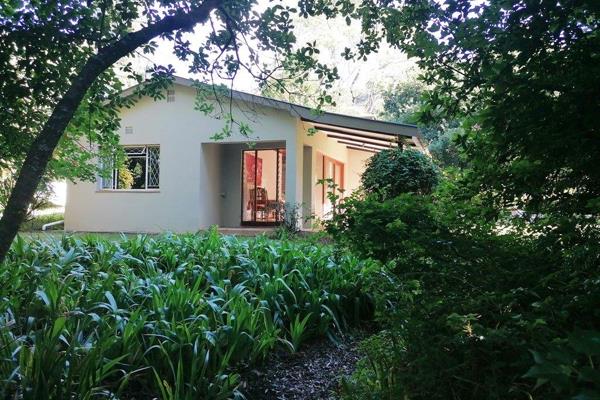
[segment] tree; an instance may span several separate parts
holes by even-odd
[[[422,83],[414,79],[397,83],[389,87],[383,91],[383,95],[384,101],[383,106],[383,110],[380,115],[383,119],[403,123],[418,123],[418,113],[423,102],[423,96],[426,89]],[[425,131],[425,136],[427,140],[432,140],[437,134],[431,131],[432,135],[428,135],[429,131]]]
[[[332,5],[319,2],[301,1],[296,8],[275,4],[260,10],[255,0],[205,0],[167,1],[161,0],[91,1],[59,0],[49,3],[8,0],[0,8],[0,168],[17,165],[18,177],[0,221],[0,262],[4,257],[23,219],[37,187],[44,175],[91,178],[96,171],[93,158],[113,154],[118,145],[118,108],[129,106],[142,95],[161,96],[174,70],[169,66],[155,66],[147,83],[125,59],[138,49],[151,53],[156,47],[155,38],[170,40],[178,57],[189,62],[191,72],[199,74],[204,81],[212,83],[214,78],[233,80],[241,69],[260,81],[265,81],[278,66],[266,70],[260,60],[263,53],[273,53],[297,77],[303,78],[314,72],[325,84],[336,78],[336,71],[314,59],[315,49],[310,44],[299,46],[295,44],[292,16],[359,17],[359,8],[372,6],[370,2],[357,6],[346,0]],[[194,48],[186,36],[198,24],[205,24],[210,30],[200,48]],[[121,98],[122,83],[117,73],[143,84],[132,97]],[[319,97],[319,104],[327,103],[328,97],[323,94]],[[234,124],[230,118],[225,121],[228,132]]]
[[[52,189],[50,183],[47,179],[43,179],[38,186],[35,192],[32,200],[29,205],[25,219],[30,221],[34,216],[34,211],[43,209],[51,205],[50,198],[52,194]],[[8,170],[0,171],[0,213],[2,213],[5,208],[15,183],[14,177],[15,177],[14,171]]]
[[[470,163],[470,172],[464,188],[471,193],[487,197],[489,204],[495,207],[516,207],[547,216],[553,215],[564,221],[576,221],[576,216],[594,222],[600,214],[600,121],[596,116],[600,101],[600,11],[596,1],[495,1],[480,3],[467,0],[447,0],[443,2],[410,2],[402,10],[390,7],[381,10],[372,17],[371,34],[383,36],[419,59],[423,82],[432,88],[427,94],[424,117],[464,118],[467,131],[460,143]]]
[[[434,119],[422,120],[421,115],[421,110],[426,104],[425,100],[426,86],[418,80],[414,78],[409,80],[392,85],[383,91],[384,104],[380,117],[387,120],[395,122],[416,124],[428,145],[428,149],[435,160],[441,167],[463,166],[464,162],[460,157],[456,146],[454,142],[456,137],[462,133],[459,120]]]
[[[314,19],[295,21],[295,33],[304,40],[314,43],[319,52],[319,60],[338,67],[339,78],[333,83],[333,87],[328,91],[335,103],[335,107],[328,107],[328,111],[332,111],[352,115],[373,116],[379,113],[383,104],[383,88],[387,87],[398,81],[402,81],[414,75],[414,60],[408,60],[405,54],[384,44],[378,49],[376,57],[370,57],[366,61],[362,60],[355,62],[345,62],[344,55],[341,50],[349,44],[359,41],[362,34],[360,24],[348,23],[343,19],[331,20],[323,16]],[[321,88],[317,80],[308,81],[303,79],[300,84],[294,85],[286,84],[284,88],[279,88],[275,79],[272,85],[268,85],[268,90],[263,91],[263,95],[298,104],[313,104]],[[286,77],[287,71],[281,69],[273,78],[278,78]]]

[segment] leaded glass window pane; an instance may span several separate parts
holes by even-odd
[[[134,156],[135,155],[146,155],[147,151],[147,147],[125,147],[124,149],[125,153],[129,156],[130,155]]]
[[[160,151],[158,146],[148,147],[148,188],[158,188],[159,186],[160,167],[159,158],[159,153]]]
[[[159,160],[160,150],[159,146],[129,146],[124,148],[126,159],[121,167],[113,170],[112,177],[107,178],[103,177],[101,180],[101,185],[102,189],[139,190],[159,188]]]
[[[101,179],[102,185],[102,189],[113,189],[113,181],[112,176],[110,177],[104,177]]]

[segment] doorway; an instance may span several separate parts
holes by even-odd
[[[284,217],[285,194],[286,150],[282,148],[270,149],[242,150],[242,225],[275,225],[280,223]]]

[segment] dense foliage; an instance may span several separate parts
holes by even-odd
[[[459,135],[463,133],[458,120],[441,118],[435,119],[430,118],[426,120],[421,119],[421,109],[426,104],[425,100],[426,86],[421,82],[413,78],[406,81],[399,82],[387,88],[382,92],[383,102],[383,109],[379,117],[385,120],[402,123],[416,124],[422,136],[422,140],[426,145],[431,155],[439,165],[446,167],[464,165],[464,160],[460,158],[454,139]]]
[[[157,238],[142,236],[114,242],[92,237],[84,238],[66,237],[58,242],[17,240],[0,270],[0,344],[1,398],[33,399],[109,398],[214,399],[240,397],[240,369],[261,362],[273,348],[286,348],[294,352],[306,340],[316,336],[337,335],[369,312],[369,300],[361,291],[362,274],[369,265],[349,255],[335,256],[331,248],[306,242],[274,241],[261,237],[250,240],[221,237],[214,231],[204,235],[165,236]]]
[[[418,239],[425,240],[438,235],[441,227],[435,223],[432,205],[428,197],[416,196],[406,193],[395,197],[382,200],[378,195],[354,195],[347,198],[337,206],[335,214],[325,224],[328,233],[335,239],[337,244],[351,249],[356,252],[362,257],[371,257],[384,261],[389,261],[396,258],[420,255],[425,255],[429,249],[423,248]]]
[[[372,16],[371,30],[375,36],[382,27],[387,39],[419,58],[423,81],[430,88],[421,115],[427,119],[461,119],[465,132],[456,139],[468,166],[457,174],[453,190],[439,190],[429,197],[388,199],[384,205],[369,204],[373,199],[350,199],[346,215],[342,204],[329,229],[340,244],[361,254],[390,261],[368,290],[377,296],[379,318],[384,331],[364,345],[367,356],[354,378],[346,384],[349,398],[480,399],[534,398],[547,399],[600,399],[600,317],[598,313],[600,272],[600,236],[599,121],[595,114],[599,107],[600,9],[595,1],[493,1],[481,3],[464,0],[448,0],[441,2],[409,2],[400,10],[386,8]],[[376,227],[365,223],[371,217]]]
[[[430,193],[439,181],[439,172],[436,166],[432,163],[430,158],[419,151],[399,148],[389,149],[378,152],[368,159],[361,178],[362,187],[368,193],[378,194],[382,198],[391,198],[403,193],[414,192],[412,193],[426,194]]]
[[[599,363],[600,359],[600,313],[597,306],[600,302],[600,236],[597,232],[581,239],[581,243],[565,248],[557,245],[560,233],[536,238],[513,233],[498,234],[492,230],[463,230],[465,221],[455,221],[456,226],[449,224],[445,200],[433,197],[406,194],[381,202],[371,198],[349,200],[329,223],[329,230],[340,244],[362,255],[390,262],[372,280],[366,291],[377,298],[377,317],[384,330],[362,346],[366,357],[354,378],[346,383],[347,397],[354,399],[407,398],[416,399],[488,399],[527,398],[562,399],[571,397],[596,398],[600,395]]]
[[[600,195],[600,139],[600,121],[596,116],[600,101],[600,11],[597,0],[583,0],[526,2],[514,0],[479,3],[468,0],[446,0],[442,2],[416,2],[398,10],[382,9],[378,17],[390,40],[416,57],[423,72],[422,80],[431,87],[422,113],[424,117],[464,120],[466,131],[460,144],[472,169],[467,186],[472,194],[484,193],[493,207],[512,206],[538,213],[553,214],[555,224],[561,224],[563,217],[572,218],[573,214],[598,215],[597,199]],[[398,28],[405,21],[411,29]]]

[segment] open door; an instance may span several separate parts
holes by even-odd
[[[243,150],[242,155],[242,225],[272,225],[280,223],[283,219],[285,200],[285,179],[286,153],[285,149]]]

